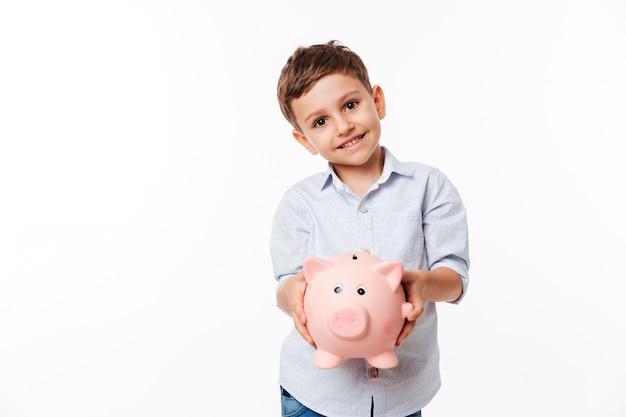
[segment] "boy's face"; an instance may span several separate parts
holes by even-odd
[[[308,92],[291,102],[291,106],[301,131],[294,129],[293,134],[297,141],[313,154],[318,154],[336,166],[359,166],[367,164],[378,151],[381,128],[380,120],[385,117],[385,102],[382,90],[379,86],[375,86],[371,94],[360,81],[355,78],[341,74],[331,74],[319,79]]]

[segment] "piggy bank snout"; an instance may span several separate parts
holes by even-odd
[[[337,337],[345,339],[357,339],[364,336],[368,332],[369,324],[369,315],[367,310],[361,306],[357,305],[352,305],[348,306],[340,306],[332,310],[328,316],[328,326],[331,332]]]

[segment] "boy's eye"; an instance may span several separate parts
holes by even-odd
[[[355,109],[358,103],[355,101],[351,101],[347,103],[345,107],[346,107],[346,109],[350,110]]]
[[[316,120],[315,120],[314,124],[313,122],[314,127],[319,127],[324,125],[325,123],[325,119],[321,118]]]

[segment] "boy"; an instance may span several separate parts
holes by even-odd
[[[281,111],[293,127],[293,137],[313,155],[320,154],[328,163],[328,170],[300,181],[287,191],[279,204],[274,217],[270,246],[277,287],[276,297],[279,307],[294,319],[294,328],[283,342],[280,369],[281,400],[283,415],[345,417],[387,416],[392,417],[420,416],[422,408],[430,402],[440,387],[436,302],[444,301],[458,303],[467,290],[469,261],[466,213],[458,192],[446,177],[436,169],[423,164],[399,162],[390,152],[379,144],[382,120],[385,115],[385,98],[380,85],[371,86],[367,70],[359,56],[346,47],[332,41],[325,44],[297,48],[281,71],[277,91]],[[390,369],[373,369],[364,359],[349,359],[336,369],[318,369],[314,364],[315,344],[307,330],[303,302],[306,286],[302,269],[303,259],[312,256],[326,259],[349,250],[369,253],[384,260],[397,259],[405,266],[402,282],[408,300],[414,307],[397,339],[398,366]]]

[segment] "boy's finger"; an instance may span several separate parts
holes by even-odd
[[[423,313],[424,307],[423,309],[423,304],[419,303],[421,304],[414,305],[414,308],[407,318],[407,320],[414,322]]]
[[[415,321],[406,321],[404,326],[396,342],[396,346],[400,346],[402,342],[406,339],[411,332],[415,326]]]
[[[305,340],[308,343],[316,349],[316,345],[309,332],[307,327],[303,325],[299,325],[296,321],[296,328],[301,335]]]

